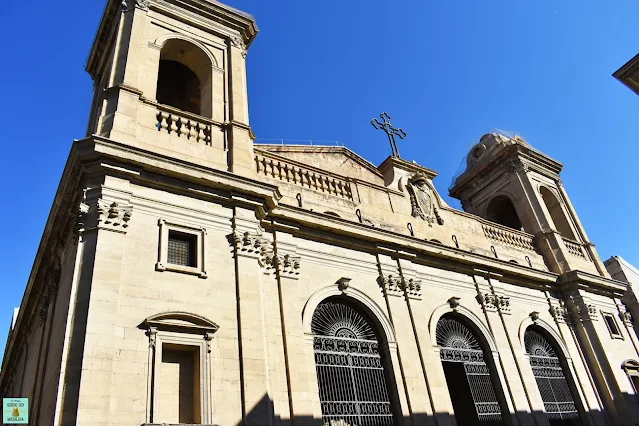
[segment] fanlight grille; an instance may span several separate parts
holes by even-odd
[[[543,401],[547,417],[551,425],[572,426],[581,425],[578,411],[567,379],[560,361],[551,345],[543,335],[535,330],[528,328],[524,335],[524,343],[526,352]]]
[[[540,356],[549,357],[557,357],[557,356],[554,350],[547,340],[540,334],[538,332],[529,329],[525,332],[524,339],[525,350],[528,355]]]
[[[314,334],[314,352],[319,394],[324,426],[391,426],[393,422],[393,414],[386,381],[385,364],[373,326],[356,308],[335,300],[327,300],[317,307],[312,319],[311,328]]]
[[[450,318],[441,318],[438,322],[436,330],[436,340],[438,345],[445,348],[477,350],[481,350],[479,343],[470,329],[460,321]]]
[[[347,338],[367,340],[376,340],[376,335],[367,320],[357,311],[350,306],[345,304],[333,302],[325,302],[318,306],[313,316],[311,324],[312,332],[316,335],[331,337]]]

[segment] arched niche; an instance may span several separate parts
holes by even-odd
[[[212,118],[212,75],[213,59],[203,49],[192,42],[181,38],[170,38],[164,42],[160,52],[156,98],[159,103],[168,105],[184,111],[200,115],[208,118]]]
[[[570,239],[575,240],[576,238],[560,202],[553,192],[546,187],[541,186],[540,191],[543,201],[554,225],[556,230],[563,236]]]
[[[514,205],[511,200],[507,195],[499,195],[491,199],[486,209],[486,219],[504,226],[521,231],[523,231],[523,226]]]
[[[148,337],[146,423],[189,424],[209,424],[212,420],[211,373],[211,342],[219,327],[216,323],[202,316],[192,313],[180,311],[173,311],[156,314],[146,318],[138,327],[145,330]],[[190,398],[182,399],[180,395],[194,395]],[[182,373],[175,375],[176,368]]]

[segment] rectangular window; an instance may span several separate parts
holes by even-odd
[[[614,315],[607,313],[603,313],[602,311],[602,316],[610,333],[612,338],[616,338],[623,339],[623,337],[614,317]]]
[[[156,266],[156,271],[168,271],[179,272],[188,274],[197,275],[201,278],[207,278],[205,267],[205,243],[206,229],[182,225],[168,222],[163,219],[158,220],[159,230],[159,242],[158,259]]]
[[[197,236],[193,234],[189,234],[173,230],[169,230],[168,237],[168,245],[167,262],[172,264],[191,267],[196,267]]]

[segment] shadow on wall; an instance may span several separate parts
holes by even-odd
[[[577,426],[614,425],[613,421],[607,418],[604,411],[590,411],[585,413],[585,417],[578,420],[570,420],[558,418],[547,421],[546,412],[518,412],[512,416],[512,421],[498,422],[468,422],[458,423],[453,415],[446,413],[438,413],[434,415],[429,415],[425,413],[403,413],[395,418],[392,425],[419,426],[489,426],[505,424],[540,426]],[[311,416],[294,416],[294,419],[284,418],[274,414],[273,401],[265,395],[246,415],[245,421],[234,426],[262,426],[266,425],[281,426],[318,426],[329,423],[319,418],[315,418]],[[369,417],[360,423],[334,422],[332,426],[347,426],[351,425],[366,426],[385,426],[389,423],[377,422]],[[629,425],[624,424],[623,426],[639,426],[639,417],[635,422]],[[626,399],[630,398],[635,399],[637,395],[623,394]]]

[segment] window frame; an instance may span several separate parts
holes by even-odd
[[[172,344],[180,346],[190,346],[199,351],[200,419],[200,424],[210,424],[212,416],[212,376],[211,343],[214,334],[219,329],[218,325],[203,317],[185,312],[176,311],[154,315],[144,320],[140,328],[145,329],[149,340],[147,384],[147,400],[146,425],[157,424],[158,422],[155,416],[158,412],[158,405],[160,401],[160,380],[163,349],[163,344]]]
[[[194,227],[170,222],[164,219],[158,219],[159,233],[159,240],[158,259],[156,263],[156,271],[162,272],[167,271],[196,275],[201,278],[207,278],[207,274],[205,266],[205,243],[206,229],[202,227]],[[168,253],[169,231],[174,231],[195,236],[196,237],[195,258],[195,266],[187,266],[169,263],[168,260]]]
[[[603,321],[607,328],[612,339],[626,340],[625,339],[622,333],[622,329],[616,321],[614,314],[607,312],[600,311]],[[610,326],[610,325],[606,318],[610,319],[617,329],[618,333],[614,333]]]

